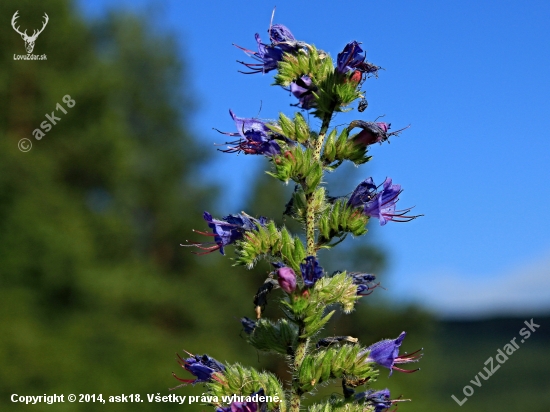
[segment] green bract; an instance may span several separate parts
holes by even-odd
[[[353,140],[348,138],[348,133],[345,128],[336,139],[337,131],[333,130],[329,135],[326,140],[321,158],[326,166],[332,168],[341,164],[344,160],[348,160],[358,165],[368,162],[372,157],[366,155],[367,147],[354,143]],[[337,161],[337,165],[333,163]]]
[[[270,411],[278,411],[285,412],[287,408],[285,393],[281,384],[277,377],[271,373],[267,372],[258,372],[252,368],[246,368],[238,364],[227,366],[224,374],[218,374],[215,380],[208,384],[209,393],[221,400],[225,396],[239,395],[242,396],[248,396],[262,388],[264,389],[266,395],[278,398],[278,402],[272,402],[267,404]]]
[[[272,125],[267,125],[270,129],[285,136],[286,137],[302,144],[306,144],[309,140],[311,136],[311,133],[308,125],[302,114],[298,112],[295,116],[294,120],[292,120],[282,113],[280,113],[279,118],[278,124]]]
[[[271,175],[286,183],[291,179],[297,183],[302,185],[303,190],[307,194],[312,193],[321,182],[323,172],[322,168],[322,164],[319,160],[315,158],[313,150],[309,148],[305,150],[298,146],[290,149],[278,156],[273,157],[274,172],[267,172]]]
[[[318,350],[307,355],[299,369],[298,376],[302,391],[307,392],[311,391],[317,384],[323,383],[333,379],[341,379],[347,376],[363,379],[372,379],[376,377],[377,371],[372,369],[371,363],[366,362],[367,355],[359,355],[360,348],[356,345],[343,345],[341,346]]]
[[[257,230],[246,232],[244,240],[237,242],[236,249],[237,256],[236,260],[236,264],[241,265],[245,265],[251,269],[258,259],[263,258],[274,260],[282,260],[296,271],[300,270],[299,265],[306,255],[305,249],[300,239],[296,237],[292,237],[286,228],[277,229],[273,222],[269,222],[266,226],[257,228]]]
[[[347,199],[343,200],[338,200],[329,208],[325,210],[319,218],[318,227],[319,232],[318,241],[318,247],[331,247],[327,244],[335,237],[342,237],[349,233],[359,237],[368,231],[365,227],[368,222],[369,218],[362,214],[361,210],[347,205]]]

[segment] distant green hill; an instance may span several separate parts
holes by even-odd
[[[413,377],[422,379],[422,385],[429,384],[426,388],[429,400],[421,393],[413,392],[415,401],[398,409],[405,411],[435,410],[440,411],[523,411],[538,412],[548,411],[550,402],[550,317],[533,317],[534,323],[541,326],[521,343],[520,329],[527,327],[523,322],[532,318],[503,318],[475,321],[445,321],[438,324],[435,337],[435,350],[425,350],[425,355],[422,361],[422,370]],[[498,369],[499,363],[494,359],[494,373],[488,380],[478,379],[482,386],[478,387],[472,382],[480,371],[487,377],[484,367],[491,371],[490,362],[483,364],[491,357],[495,358],[498,349],[501,349],[515,337],[519,347]],[[450,397],[453,395],[462,402],[464,398],[463,389],[467,384],[475,390],[473,394],[461,407]],[[412,375],[398,378],[410,378],[407,383],[415,383]]]

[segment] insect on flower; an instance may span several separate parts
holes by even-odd
[[[358,105],[358,111],[360,112],[364,112],[368,106],[368,102],[367,102],[366,98],[363,97],[360,101]]]
[[[381,226],[385,225],[388,221],[405,222],[413,220],[422,215],[408,216],[406,215],[413,207],[400,210],[396,210],[396,204],[402,191],[401,186],[392,184],[392,178],[386,178],[382,185],[376,186],[372,178],[368,178],[359,184],[350,197],[348,201],[349,205],[355,207],[363,207],[363,214],[367,216],[379,219]]]

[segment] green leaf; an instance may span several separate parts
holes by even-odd
[[[299,338],[307,338],[313,336],[323,328],[333,315],[335,312],[334,310],[326,314],[328,315],[323,316],[323,311],[317,311],[310,316],[304,319],[304,325],[305,323],[304,332]]]
[[[259,319],[252,333],[249,335],[248,340],[253,346],[259,350],[266,352],[273,352],[285,355],[291,355],[296,344],[297,340],[297,326],[288,322],[286,319],[279,319],[276,323],[266,319]]]

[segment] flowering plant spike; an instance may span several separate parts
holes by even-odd
[[[417,353],[398,355],[407,332],[402,332],[398,337],[367,345],[352,336],[321,336],[323,328],[337,309],[350,314],[359,300],[372,293],[378,284],[373,274],[340,270],[328,275],[317,255],[320,248],[332,248],[350,234],[357,237],[365,234],[371,217],[377,219],[381,226],[391,222],[406,222],[418,217],[409,214],[412,208],[395,209],[403,189],[389,177],[378,186],[370,176],[362,181],[349,196],[329,197],[323,181],[324,173],[336,170],[344,161],[359,165],[371,160],[367,153],[370,145],[384,142],[404,129],[391,132],[389,123],[357,119],[339,129],[331,125],[334,115],[339,112],[350,111],[352,102],[358,101],[358,112],[363,113],[367,105],[362,87],[368,77],[378,77],[380,67],[366,61],[366,52],[358,41],[353,41],[344,46],[334,62],[329,54],[304,41],[298,40],[286,26],[271,22],[268,31],[269,43],[263,43],[259,35],[255,35],[257,52],[239,46],[252,60],[239,62],[248,69],[247,74],[275,72],[275,83],[291,93],[299,110],[292,118],[281,113],[277,121],[238,117],[230,110],[237,131],[220,133],[236,138],[221,152],[263,155],[270,166],[269,175],[284,182],[292,181],[297,185],[291,198],[287,200],[285,213],[303,224],[305,234],[302,239],[265,217],[252,217],[243,212],[217,219],[205,211],[203,218],[211,231],[195,231],[214,240],[208,243],[190,242],[202,255],[234,246],[236,254],[235,263],[250,268],[260,260],[268,262],[273,270],[253,298],[255,313],[240,319],[248,343],[258,350],[284,356],[292,375],[290,382],[281,382],[274,374],[235,364],[223,364],[208,355],[187,354],[187,358],[177,357],[188,377],[175,376],[182,384],[176,387],[199,383],[206,385],[205,403],[219,411],[298,412],[304,396],[315,391],[318,386],[333,381],[341,382],[342,392],[309,407],[309,411],[386,411],[403,399],[391,395],[389,388],[376,388],[375,383],[380,368],[409,373],[419,369],[402,369],[398,364],[417,362],[422,355]],[[262,318],[262,310],[268,300],[278,295],[284,317],[277,320]],[[313,130],[300,111],[308,111],[320,121],[320,130]],[[271,295],[276,288],[281,293]]]

